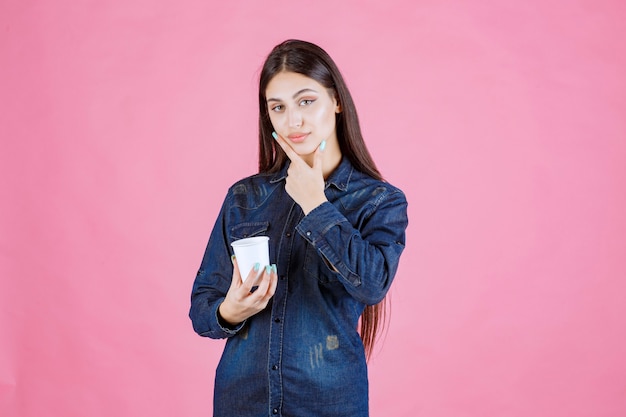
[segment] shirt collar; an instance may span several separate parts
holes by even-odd
[[[339,165],[329,176],[325,183],[325,188],[327,188],[331,185],[342,191],[346,191],[353,173],[354,169],[347,157],[343,157]],[[275,183],[284,180],[287,176],[287,171],[291,161],[287,161],[283,168],[270,179],[270,183]]]

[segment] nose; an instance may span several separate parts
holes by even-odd
[[[296,108],[297,109],[290,109],[288,115],[288,119],[289,127],[292,128],[298,128],[302,126],[302,116],[300,111]]]

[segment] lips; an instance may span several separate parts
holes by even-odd
[[[296,143],[300,143],[304,141],[307,137],[310,134],[308,133],[303,133],[297,132],[299,133],[293,133],[289,135],[288,134],[288,138],[291,142]]]

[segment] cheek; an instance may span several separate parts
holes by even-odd
[[[324,106],[325,107],[320,108],[315,111],[314,117],[317,125],[321,127],[323,126],[329,128],[334,128],[335,118],[335,112],[328,107]]]
[[[270,112],[269,114],[269,118],[271,123],[275,130],[278,130],[280,126],[280,117],[276,113]]]

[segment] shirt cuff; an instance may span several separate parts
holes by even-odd
[[[215,311],[215,315],[216,321],[221,330],[221,331],[225,333],[226,337],[232,336],[238,333],[245,325],[247,320],[245,320],[237,325],[233,326],[229,324],[223,319],[219,313],[219,307],[222,303],[218,303]]]
[[[300,222],[296,227],[296,230],[307,240],[314,245],[322,239],[324,234],[330,229],[336,225],[346,220],[344,216],[328,201],[323,203],[308,213]]]

